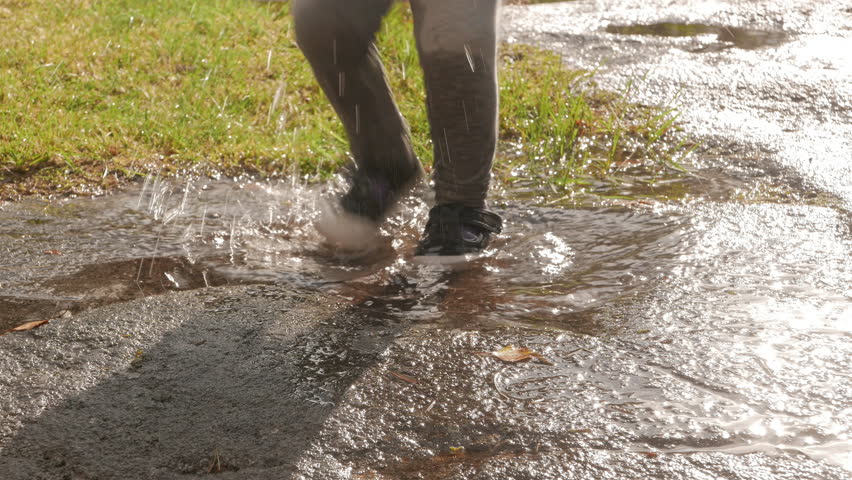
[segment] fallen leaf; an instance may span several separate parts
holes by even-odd
[[[526,347],[516,347],[510,345],[496,351],[491,352],[491,354],[501,360],[514,363],[515,362],[524,361],[532,358],[534,352]]]
[[[217,448],[213,453],[213,457],[209,465],[208,473],[221,473],[222,471],[221,459]]]
[[[465,447],[463,446],[455,447],[450,445],[449,449],[450,455],[457,456],[463,455],[467,452],[465,452]]]
[[[408,382],[414,384],[418,384],[419,382],[415,379],[414,378],[407,375],[389,370],[388,369],[388,373],[397,378],[406,382]]]
[[[44,254],[51,255],[62,255],[62,253],[60,250],[52,249],[50,250],[48,250],[44,251]]]
[[[49,322],[49,320],[41,320],[35,321],[25,323],[16,327],[10,329],[4,332],[3,333],[27,331],[32,330],[41,326]]]
[[[499,350],[490,352],[476,352],[480,354],[490,355],[507,362],[514,363],[527,360],[531,358],[535,358],[541,362],[550,365],[554,364],[544,356],[525,347],[517,347],[510,345]]]

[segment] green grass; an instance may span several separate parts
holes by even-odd
[[[168,1],[164,0],[58,0],[54,2],[0,0],[0,119],[0,197],[11,198],[21,194],[81,193],[107,190],[152,170],[172,174],[190,171],[206,173],[281,175],[296,171],[322,178],[335,171],[347,159],[345,136],[294,41],[287,3],[257,3],[247,0]],[[597,91],[591,73],[565,70],[556,54],[525,46],[503,46],[501,53],[501,151],[496,172],[502,180],[510,180],[513,169],[522,164],[528,173],[548,178],[556,185],[568,185],[585,176],[607,178],[624,166],[636,164],[667,165],[686,148],[664,141],[676,115],[672,110],[634,106],[623,95]],[[402,111],[411,124],[415,149],[428,166],[431,158],[422,79],[411,29],[412,20],[407,6],[397,5],[389,16],[378,40]]]

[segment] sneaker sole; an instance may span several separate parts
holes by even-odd
[[[325,239],[328,244],[349,251],[364,251],[369,250],[375,246],[375,241],[378,237],[379,227],[378,223],[350,213],[336,209],[329,201],[323,201],[320,206],[321,211],[319,219],[315,222],[315,228]]]
[[[413,263],[424,265],[439,265],[449,266],[466,264],[485,257],[488,256],[482,253],[473,253],[471,254],[446,256],[438,255],[428,255],[416,256],[411,259]]]

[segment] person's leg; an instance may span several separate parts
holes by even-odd
[[[435,184],[436,206],[432,209],[423,235],[414,254],[420,262],[450,263],[467,260],[480,253],[488,246],[490,235],[502,231],[502,222],[499,216],[485,209],[497,139],[498,88],[496,66],[497,23],[500,0],[411,0],[415,22],[415,33],[427,90],[427,105],[434,148],[434,162],[433,179]]]
[[[373,220],[380,220],[395,199],[396,193],[421,175],[422,169],[411,147],[408,129],[392,97],[380,59],[374,43],[374,37],[392,0],[294,0],[292,10],[295,23],[297,42],[311,65],[318,82],[344,124],[358,170],[353,188],[342,200],[345,209]]]
[[[417,44],[424,73],[427,91],[428,111],[434,148],[434,179],[437,204],[462,204],[472,207],[483,207],[486,199],[497,138],[498,89],[496,71],[497,18],[500,0],[412,0]]]

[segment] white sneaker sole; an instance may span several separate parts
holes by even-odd
[[[451,256],[433,255],[427,255],[415,256],[412,258],[412,262],[417,264],[424,265],[453,266],[466,264],[484,257],[487,256],[483,253],[472,253],[474,254],[455,255]]]
[[[320,234],[325,237],[327,243],[346,251],[366,251],[375,248],[379,230],[379,224],[370,220],[336,208],[327,201],[323,201],[320,206],[321,210],[319,218],[314,226]]]

